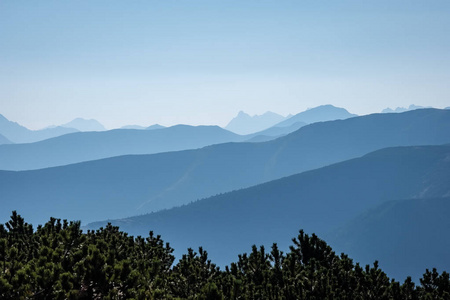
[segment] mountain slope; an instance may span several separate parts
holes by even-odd
[[[302,122],[297,122],[289,126],[283,127],[278,127],[274,126],[262,131],[261,131],[248,135],[247,136],[249,142],[255,142],[259,140],[257,139],[261,139],[264,141],[268,141],[286,135],[295,131],[301,128],[302,127],[307,125],[306,123]]]
[[[65,124],[59,126],[62,126],[60,127],[72,128],[77,129],[77,130],[82,132],[89,131],[102,131],[106,130],[104,126],[96,120],[92,119],[86,120],[88,119],[79,118],[77,118]]]
[[[128,154],[147,154],[197,148],[213,144],[239,140],[243,138],[216,126],[200,126],[196,127],[181,125],[159,130],[115,130],[99,132],[80,132],[62,136],[35,143],[26,144],[0,145],[0,169],[7,170],[26,170],[50,167]]]
[[[280,122],[286,118],[273,112],[267,112],[261,115],[257,115],[251,116],[242,111],[240,111],[236,117],[231,120],[225,128],[226,129],[241,135],[250,134],[260,131],[264,130]]]
[[[167,127],[157,124],[153,124],[155,125],[151,125],[145,128],[145,129],[149,130],[162,129]]]
[[[430,109],[413,111],[401,114],[378,114],[353,118],[345,120],[317,123],[306,126],[291,134],[269,142],[259,143],[231,143],[209,146],[202,149],[149,155],[118,157],[60,167],[32,171],[10,172],[0,172],[1,203],[4,215],[3,220],[9,216],[10,209],[24,209],[29,213],[21,212],[34,223],[45,221],[52,215],[87,221],[109,218],[117,218],[149,212],[184,204],[205,197],[257,184],[363,155],[371,151],[391,146],[439,144],[450,143],[450,111]]]
[[[78,130],[72,128],[56,127],[33,131],[26,128],[22,126],[15,122],[10,121],[6,118],[0,114],[0,133],[13,143],[30,143],[47,139],[65,134],[70,133],[76,132]]]
[[[450,145],[440,146],[402,147],[383,149],[355,159],[273,181],[249,188],[220,195],[195,202],[186,206],[111,222],[131,234],[143,234],[150,230],[158,232],[170,240],[177,250],[202,245],[207,249],[214,261],[224,264],[253,244],[263,244],[270,246],[272,242],[279,242],[281,247],[286,248],[289,237],[302,227],[307,232],[324,235],[355,217],[362,212],[385,201],[397,199],[442,197],[450,195]],[[87,228],[95,228],[107,222],[89,224]],[[447,234],[446,239],[450,240]]]
[[[10,144],[13,143],[4,136],[0,134],[0,145],[5,144]]]
[[[309,109],[303,112],[297,114],[281,122],[274,125],[274,127],[285,127],[290,126],[298,122],[301,122],[309,124],[313,123],[320,122],[335,120],[341,120],[357,116],[357,115],[349,113],[346,109],[333,106],[334,105],[324,105]]]
[[[446,198],[417,199],[389,201],[367,211],[333,233],[328,235],[327,239],[337,251],[344,251],[356,260],[365,263],[370,263],[375,259],[379,260],[382,268],[389,274],[398,279],[404,279],[408,274],[417,280],[423,273],[425,268],[438,267],[440,271],[450,269],[450,259],[447,254],[450,247],[450,239],[447,232],[450,227],[450,197]]]

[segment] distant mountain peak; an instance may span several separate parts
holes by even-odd
[[[413,110],[427,108],[433,108],[429,106],[426,106],[428,107],[413,105],[415,104],[412,104],[408,106],[410,107],[404,108],[406,107],[398,107],[394,109],[392,109],[389,107],[385,109],[382,110],[382,113],[399,113],[408,111]]]
[[[275,125],[277,127],[284,127],[291,126],[297,122],[301,122],[309,124],[317,122],[329,121],[341,119],[345,119],[357,116],[357,115],[349,113],[346,109],[334,106],[330,104],[322,105],[312,108],[308,108],[308,109],[293,116]]]
[[[66,124],[60,125],[61,127],[72,128],[76,129],[80,131],[105,131],[106,129],[102,124],[97,121],[98,120],[92,119],[76,118]]]
[[[241,110],[241,112],[240,110],[237,116],[238,117],[245,117],[243,116],[248,117],[246,116],[250,117],[252,117],[250,115]]]
[[[285,117],[270,111],[268,111],[261,115],[254,115],[252,116],[240,110],[236,117],[233,118],[228,124],[225,129],[242,135],[249,134],[264,130],[285,119]]]
[[[166,127],[159,124],[154,124],[152,125],[147,127],[144,129],[150,130],[161,129],[166,128]]]
[[[76,131],[75,129],[71,128],[56,127],[52,128],[48,128],[40,130],[31,130],[15,122],[8,120],[5,116],[0,115],[0,133],[11,142],[16,143],[30,143],[50,138],[72,132]]]

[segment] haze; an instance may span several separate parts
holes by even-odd
[[[0,106],[2,115],[32,129],[65,123],[77,117],[97,119],[109,129],[136,123],[145,126],[157,123],[167,126],[177,124],[215,124],[223,126],[242,109],[251,115],[272,111],[283,115],[299,113],[309,107],[330,103],[360,115],[380,111],[387,107],[408,106],[412,104],[442,108],[449,106],[450,58],[450,3],[446,1],[319,1],[193,1],[42,1],[36,2],[0,1]]]

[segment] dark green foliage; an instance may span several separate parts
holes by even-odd
[[[36,230],[14,211],[9,222],[0,226],[0,299],[199,299],[210,300],[233,299],[423,299],[450,299],[450,279],[448,273],[426,270],[417,287],[409,276],[403,284],[390,279],[378,266],[377,262],[370,266],[361,267],[344,254],[336,255],[328,245],[314,234],[310,236],[301,230],[286,254],[279,250],[276,243],[269,252],[263,247],[253,246],[250,253],[239,255],[237,262],[227,266],[223,272],[209,259],[206,250],[199,248],[198,253],[191,249],[174,265],[173,249],[159,237],[150,232],[147,238],[129,236],[110,224],[95,231],[81,232],[80,222],[68,222],[52,218],[43,226],[39,226]]]

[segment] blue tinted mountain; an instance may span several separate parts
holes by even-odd
[[[284,127],[280,127],[274,126],[262,131],[253,134],[247,135],[247,139],[246,141],[250,142],[254,142],[269,141],[282,136],[286,135],[295,131],[308,124],[302,122],[298,122],[288,126]]]
[[[131,234],[144,234],[151,229],[170,240],[173,247],[182,251],[188,247],[204,246],[213,260],[223,265],[232,261],[237,254],[242,253],[253,244],[270,246],[272,242],[278,242],[281,248],[287,250],[289,238],[302,228],[307,232],[314,232],[322,236],[348,222],[363,212],[384,202],[397,199],[420,198],[438,198],[450,195],[450,145],[440,146],[400,147],[383,149],[355,159],[273,181],[245,189],[224,194],[201,200],[188,205],[159,212],[125,219],[109,221]],[[428,237],[422,239],[422,234],[426,236],[426,230],[432,231],[431,224],[435,226],[434,232],[429,235],[442,240],[438,245],[449,245],[450,237],[447,233],[449,227],[448,214],[449,203],[447,198],[442,213],[435,214],[436,219],[414,235],[412,230],[419,225],[412,225],[402,231],[402,226],[414,221],[416,215],[420,223],[431,219],[436,208],[425,211],[422,216],[419,212],[421,207],[426,205],[406,202],[398,209],[390,211],[389,216],[383,208],[368,212],[368,216],[360,218],[360,222],[350,226],[347,235],[340,235],[349,242],[358,243],[359,239],[352,239],[355,230],[360,236],[366,234],[362,250],[366,251],[370,247],[374,248],[364,259],[369,262],[379,259],[384,269],[388,269],[394,274],[410,274],[413,268],[403,273],[401,264],[395,264],[395,260],[385,260],[381,253],[390,249],[395,252],[395,257],[412,254],[408,259],[421,259],[419,253],[426,257],[428,246],[418,246],[416,250],[407,251],[395,242],[396,237],[398,242],[411,238],[409,246],[413,248],[412,240],[415,236],[417,244],[428,241]],[[448,255],[441,255],[432,260],[416,265],[421,267],[449,267]],[[399,220],[384,224],[377,224],[393,217],[399,213]],[[99,222],[86,226],[90,228],[98,228],[107,222]],[[352,248],[342,246],[343,241],[339,245],[339,250],[346,251]],[[443,254],[449,247],[434,251]],[[394,227],[389,235],[390,225]],[[404,232],[412,235],[402,236]],[[382,228],[381,232],[376,232],[378,228]],[[405,211],[399,212],[404,207]],[[385,213],[383,217],[378,216]]]
[[[410,106],[406,108],[404,107],[398,107],[394,109],[388,108],[382,110],[382,113],[399,113],[408,111],[417,109],[430,108],[432,107],[429,107],[417,106],[413,104],[410,105]]]
[[[167,128],[166,127],[158,124],[154,124],[154,125],[149,126],[144,129],[150,130],[159,129]]]
[[[448,253],[450,246],[450,239],[448,233],[450,226],[450,198],[417,199],[390,201],[375,207],[367,211],[327,236],[327,241],[331,243],[335,251],[344,251],[357,261],[364,263],[371,263],[378,258],[381,268],[391,276],[401,280],[410,274],[416,281],[424,272],[425,268],[437,267],[441,271],[450,269],[450,259]],[[447,174],[446,181],[450,182]]]
[[[357,115],[349,113],[346,109],[333,106],[334,105],[323,105],[313,108],[309,109],[303,112],[297,114],[281,122],[274,125],[274,126],[279,127],[285,127],[294,125],[296,123],[300,122],[308,124],[319,122],[329,121],[336,120],[341,120],[357,116]]]
[[[62,126],[60,127],[72,128],[77,129],[77,130],[82,132],[91,131],[103,131],[107,129],[100,123],[96,120],[92,119],[90,119],[77,118],[65,124],[59,126]]]
[[[4,136],[0,134],[0,145],[5,144],[10,144],[13,143]]]
[[[0,115],[0,133],[9,140],[14,143],[30,143],[43,140],[54,137],[78,131],[72,128],[66,128],[58,126],[59,127],[48,128],[40,130],[30,130],[23,126],[22,126],[15,122],[10,121],[2,115]]]
[[[123,156],[60,167],[32,171],[10,172],[0,172],[0,182],[2,215],[0,221],[8,221],[10,210],[16,209],[33,223],[43,222],[56,215],[64,218],[88,221],[110,218],[120,218],[173,207],[213,195],[247,187],[363,155],[372,151],[391,146],[441,144],[450,143],[450,110],[425,109],[399,114],[378,114],[308,125],[291,134],[269,142],[259,143],[231,143],[209,146],[201,149],[148,155]],[[323,177],[317,180],[317,184],[331,180]],[[151,131],[160,132],[164,130]]]
[[[138,125],[126,125],[119,128],[122,129],[128,129],[143,130],[147,128],[147,127],[142,126]]]
[[[158,124],[156,124],[146,127],[138,125],[127,125],[120,128],[121,129],[132,129],[143,130],[145,129],[150,130],[166,128],[165,126],[162,126]]]
[[[178,125],[173,127],[157,130],[114,130],[98,132],[78,132],[34,143],[26,144],[0,145],[0,170],[28,170],[65,165],[73,163],[129,154],[147,154],[198,148],[213,144],[234,141],[239,141],[244,138],[216,126],[196,126]]]
[[[231,120],[225,128],[226,129],[241,135],[251,134],[257,132],[264,130],[280,122],[286,118],[273,112],[267,112],[261,115],[257,115],[251,116],[242,111],[240,111],[236,117]]]

